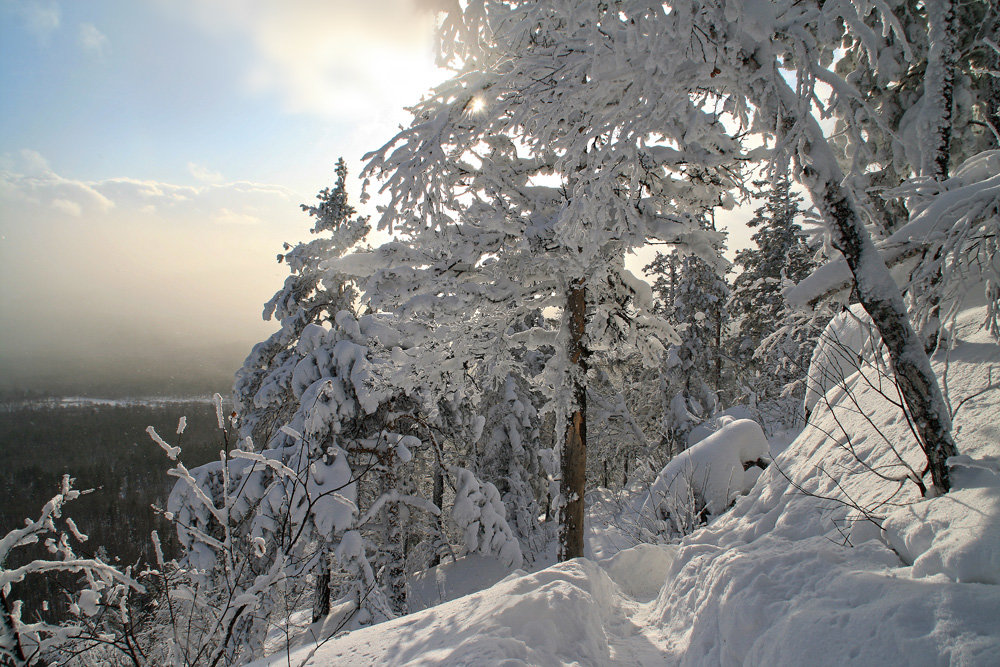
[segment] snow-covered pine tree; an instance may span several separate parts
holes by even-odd
[[[679,283],[679,270],[682,256],[675,250],[671,250],[664,253],[657,250],[652,261],[643,268],[645,275],[652,279],[652,289],[655,301],[652,311],[669,320],[673,317],[673,305],[677,295],[677,287]]]
[[[661,371],[664,406],[662,429],[670,456],[687,447],[687,438],[692,428],[705,420],[720,408],[728,386],[725,368],[724,338],[729,326],[729,314],[727,308],[729,289],[724,277],[697,256],[687,255],[681,258],[672,310],[677,322],[684,323],[679,332],[680,342],[669,347]]]
[[[470,360],[466,368],[475,385],[484,390],[469,392],[479,404],[466,406],[483,415],[480,438],[472,438],[467,453],[468,466],[483,480],[496,485],[508,513],[510,526],[521,545],[522,552],[527,562],[532,562],[548,550],[552,524],[542,525],[539,520],[542,510],[542,503],[549,493],[552,477],[545,465],[548,435],[543,436],[544,421],[539,411],[547,403],[537,388],[538,379],[554,352],[552,345],[529,345],[512,342],[518,337],[529,332],[536,335],[542,332],[552,333],[555,323],[543,316],[540,308],[525,312],[508,326],[505,335],[510,347],[504,354],[494,355],[491,360]],[[498,370],[506,369],[506,376],[499,380],[490,368],[496,362]]]
[[[210,572],[226,565],[199,545],[218,519],[201,499],[237,495],[227,515],[251,546],[261,539],[267,547],[258,557],[258,568],[267,566],[270,555],[290,553],[295,569],[291,585],[301,590],[309,579],[317,583],[316,617],[328,612],[330,595],[353,597],[357,622],[370,622],[407,612],[405,576],[415,567],[410,558],[424,542],[442,545],[441,503],[428,482],[435,472],[465,479],[472,474],[458,473],[429,430],[425,416],[434,417],[443,392],[421,389],[427,375],[414,372],[420,364],[439,362],[441,358],[414,348],[412,327],[394,313],[372,309],[373,300],[361,300],[354,287],[369,279],[368,250],[345,257],[345,252],[363,238],[369,227],[346,202],[346,168],[339,162],[336,187],[320,192],[318,205],[302,207],[317,220],[313,232],[332,236],[297,246],[283,256],[293,273],[264,310],[281,318],[282,330],[254,349],[238,376],[235,392],[243,452],[234,453],[234,461],[221,461],[192,471],[194,481],[171,497],[171,511],[182,518],[178,529],[189,560],[207,556],[196,565]],[[488,493],[484,507],[491,507],[491,524],[476,523],[469,511],[453,515],[459,531],[476,538],[476,546],[485,553],[502,553],[512,566],[520,563],[519,546],[504,523],[503,510]],[[452,366],[438,363],[438,388],[449,383]],[[252,452],[251,434],[266,437],[261,452]],[[450,403],[457,406],[462,400],[451,391]]]
[[[794,191],[787,171],[777,171],[772,179],[755,183],[765,196],[764,202],[746,224],[756,232],[752,236],[754,247],[738,250],[735,261],[744,270],[734,279],[728,307],[738,325],[730,344],[731,353],[741,371],[739,381],[748,389],[750,404],[767,411],[777,399],[789,398],[788,405],[800,406],[803,395],[801,381],[805,376],[815,338],[826,322],[810,324],[796,317],[785,302],[781,291],[791,283],[797,283],[809,275],[816,265],[801,226],[801,196]],[[780,331],[780,339],[771,338]]]
[[[558,8],[527,4],[472,3],[442,23],[442,34],[466,35],[472,42],[442,40],[443,59],[456,67],[456,76],[415,107],[415,122],[370,158],[368,174],[384,178],[390,201],[383,224],[413,232],[435,228],[448,243],[467,235],[464,229],[483,228],[463,247],[485,247],[504,237],[507,243],[496,248],[499,267],[514,257],[533,268],[513,270],[508,275],[533,275],[540,287],[530,298],[538,305],[559,307],[564,314],[561,340],[549,373],[562,445],[563,557],[582,555],[587,357],[618,337],[614,344],[643,346],[649,335],[637,335],[649,323],[629,300],[648,289],[624,270],[624,254],[653,239],[680,244],[712,258],[712,234],[700,228],[691,212],[727,199],[725,192],[738,182],[738,144],[728,138],[711,106],[680,97],[666,103],[680,106],[688,127],[665,138],[662,127],[635,130],[626,116],[608,123],[590,123],[589,105],[618,105],[616,85],[590,88],[595,98],[567,107],[539,90],[538,72],[559,72],[558,85],[566,78],[595,79],[591,46],[610,39],[600,21],[618,22],[618,9],[586,2]],[[511,20],[479,30],[477,22],[495,9]],[[472,262],[463,257],[455,266],[480,268],[474,252]],[[483,145],[502,152],[501,156],[482,154]],[[582,48],[565,52],[566,39]],[[489,225],[483,224],[483,211],[491,212]],[[475,204],[465,197],[481,192]]]
[[[285,253],[278,255],[278,261],[287,263],[290,273],[283,286],[264,306],[264,320],[278,319],[280,329],[266,340],[256,345],[237,372],[233,393],[235,409],[239,417],[239,435],[241,440],[250,437],[258,444],[266,444],[289,417],[293,408],[289,379],[297,359],[294,350],[305,327],[309,324],[331,324],[339,311],[353,311],[357,290],[350,276],[321,269],[322,263],[346,253],[366,237],[370,229],[367,217],[356,217],[356,211],[348,202],[346,188],[347,168],[343,158],[339,158],[335,167],[336,180],[333,189],[325,188],[317,195],[318,204],[301,206],[315,221],[311,233],[323,235],[313,241],[285,247]]]
[[[625,488],[636,472],[639,462],[651,460],[654,467],[665,462],[665,457],[658,456],[661,433],[663,403],[660,391],[660,365],[651,366],[638,354],[631,354],[624,358],[598,358],[592,365],[593,377],[588,384],[588,435],[592,437],[588,447],[592,453],[588,458],[588,486],[600,486],[614,490]]]
[[[470,461],[479,477],[494,484],[504,505],[509,511],[508,523],[521,545],[526,562],[530,564],[544,553],[549,543],[547,532],[539,521],[541,510],[539,501],[547,490],[546,478],[539,452],[542,423],[536,408],[539,398],[532,393],[526,380],[511,373],[498,391],[487,399],[488,408],[485,414],[485,425],[482,440],[476,444],[474,455]]]

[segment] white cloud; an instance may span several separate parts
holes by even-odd
[[[100,57],[106,56],[110,49],[110,43],[107,37],[97,27],[90,23],[82,23],[79,28],[78,41],[80,45],[84,50]]]
[[[278,95],[287,111],[321,115],[344,120],[366,119],[375,111],[386,108],[396,110],[412,102],[442,77],[433,66],[432,47],[433,15],[420,9],[416,0],[381,0],[377,2],[360,2],[356,0],[291,0],[281,3],[247,3],[242,0],[188,0],[174,3],[174,10],[183,12],[207,30],[219,34],[236,35],[251,46],[252,52],[245,73],[246,85],[255,92]]]
[[[0,210],[9,202],[18,202],[48,207],[73,215],[79,215],[86,211],[106,212],[114,207],[114,203],[95,188],[94,184],[64,178],[52,171],[44,157],[35,151],[23,150],[13,154],[5,154],[0,162],[4,167],[0,174]]]
[[[262,222],[260,218],[250,213],[233,211],[227,208],[223,208],[218,213],[213,216],[213,221],[218,224],[227,225],[256,225]]]
[[[54,199],[51,204],[53,208],[66,214],[75,217],[79,217],[82,212],[82,207],[79,203],[63,199]]]
[[[47,45],[52,34],[59,28],[61,20],[61,13],[58,5],[51,1],[35,0],[16,0],[5,4],[21,17],[26,27],[42,45]]]
[[[189,173],[199,181],[206,183],[215,184],[223,182],[224,178],[220,172],[213,171],[206,167],[193,162],[188,162],[187,166]]]
[[[136,214],[151,215],[174,224],[203,224],[210,221],[221,224],[258,224],[265,220],[301,220],[297,203],[304,197],[281,186],[246,182],[223,183],[219,182],[191,186],[128,178],[113,178],[96,181],[87,181],[65,178],[52,170],[43,156],[33,150],[0,155],[0,213],[5,213],[17,206],[44,207],[77,217],[96,218],[117,209],[116,219],[120,216],[134,221]],[[10,224],[13,216],[1,215],[0,222]],[[308,229],[308,221],[302,220],[300,225],[302,230]],[[217,174],[205,171],[214,181]]]
[[[28,149],[22,149],[16,152],[8,152],[0,155],[0,170],[10,172],[14,172],[30,176],[36,176],[50,173],[51,169],[46,159],[41,154],[36,151]]]

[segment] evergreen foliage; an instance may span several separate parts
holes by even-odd
[[[803,397],[801,382],[805,375],[815,336],[826,322],[805,325],[792,323],[798,318],[783,299],[783,289],[806,278],[815,267],[814,252],[809,246],[802,228],[801,195],[794,191],[788,173],[778,172],[771,181],[755,183],[767,196],[747,225],[756,230],[752,237],[754,247],[738,250],[735,262],[744,269],[734,281],[728,307],[738,322],[730,350],[741,372],[740,379],[749,392],[750,402],[756,406],[768,405],[789,395],[797,406]]]

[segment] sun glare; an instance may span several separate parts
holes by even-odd
[[[482,97],[476,96],[470,99],[466,107],[466,112],[470,114],[479,114],[485,110],[486,104]]]

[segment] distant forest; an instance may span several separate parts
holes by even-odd
[[[160,404],[94,405],[63,407],[9,403],[0,405],[0,456],[5,463],[0,470],[0,534],[22,525],[26,517],[37,518],[39,508],[56,493],[63,473],[75,477],[77,489],[95,489],[74,502],[70,513],[82,532],[91,538],[78,551],[88,556],[101,547],[104,558],[117,557],[121,566],[150,562],[153,556],[150,533],[157,529],[166,550],[176,551],[176,534],[173,528],[153,511],[151,504],[163,506],[175,480],[165,473],[172,464],[144,430],[151,425],[175,442],[179,416],[187,416],[187,427],[180,441],[186,460],[199,465],[217,457],[221,446],[214,406],[207,402]],[[32,589],[19,593],[30,610],[37,610],[41,600],[60,600],[66,597],[51,589],[62,584],[60,578],[38,579],[31,582]],[[39,556],[44,553],[40,545],[37,553],[16,555],[26,561],[29,555]]]

